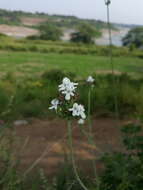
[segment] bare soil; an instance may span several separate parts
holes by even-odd
[[[1,26],[0,24],[0,33],[7,34],[5,35],[17,37],[19,38],[22,37],[26,37],[31,35],[35,35],[38,34],[38,30],[29,28],[27,27],[15,26],[11,26],[2,24]]]
[[[48,20],[47,18],[34,18],[30,17],[32,18],[28,17],[21,17],[20,19],[22,23],[23,24],[29,26],[34,26],[39,24]]]
[[[49,175],[54,174],[61,166],[64,161],[65,157],[67,154],[69,149],[67,145],[67,127],[65,122],[61,120],[51,120],[53,121],[45,120],[41,120],[35,119],[30,124],[23,126],[14,126],[14,135],[16,138],[15,142],[16,148],[16,154],[21,161],[20,168],[24,171],[30,171],[33,168],[43,168],[45,172]],[[81,134],[81,131],[74,121],[73,128],[73,133],[74,149],[76,157],[77,162],[82,169],[84,165],[84,169],[89,170],[92,168],[91,161],[94,157],[96,158],[98,163],[98,167],[101,168],[100,163],[98,160],[101,155],[106,152],[112,152],[120,150],[124,150],[123,146],[121,142],[120,126],[125,123],[131,121],[116,121],[115,119],[107,118],[102,118],[98,119],[94,119],[93,124],[93,130],[95,145],[91,145],[87,142],[87,138]],[[34,166],[30,170],[29,169],[34,163]],[[87,130],[87,126],[82,126]]]

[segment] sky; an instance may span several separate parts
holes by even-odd
[[[106,8],[104,2],[104,0],[1,0],[0,3],[0,8],[11,10],[21,10],[35,12],[35,11],[48,13],[52,14],[73,15],[82,18],[88,18],[97,19],[105,21],[106,19]],[[111,16],[111,21],[113,22],[131,24],[142,24],[143,26],[143,0],[111,0],[110,12]]]

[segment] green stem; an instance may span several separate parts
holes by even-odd
[[[106,3],[107,7],[107,24],[108,28],[109,42],[109,54],[110,62],[112,73],[112,79],[113,89],[114,89],[113,91],[115,111],[115,116],[118,121],[119,116],[119,112],[118,101],[117,89],[116,84],[117,86],[117,81],[116,79],[114,69],[115,71],[113,59],[112,44],[112,34],[111,30],[110,17],[110,8],[109,10],[110,1]]]
[[[72,165],[73,165],[73,169],[77,180],[81,186],[84,190],[88,190],[81,180],[77,171],[77,170],[74,157],[73,145],[72,136],[72,131],[71,122],[72,121],[68,120],[68,141],[70,149]]]
[[[91,111],[91,86],[89,87],[88,96],[88,123],[89,135],[88,139],[90,144],[94,146],[95,145],[94,140],[92,128],[92,124]],[[100,183],[99,178],[97,172],[96,163],[96,159],[94,158],[93,157],[92,161],[94,173],[95,178],[97,182],[97,190],[99,190]],[[94,156],[94,150],[91,150],[91,152]]]
[[[88,96],[88,123],[89,129],[89,133],[92,134],[92,129],[91,116],[91,87],[89,87]]]

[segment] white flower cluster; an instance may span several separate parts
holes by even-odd
[[[78,83],[71,82],[67,77],[65,77],[62,82],[63,83],[59,85],[59,92],[60,92],[65,95],[65,100],[67,101],[71,100],[71,96],[72,98],[75,94],[75,90],[77,87]],[[79,124],[83,124],[86,117],[85,113],[85,109],[84,109],[83,105],[79,105],[76,103],[74,103],[72,108],[69,108],[68,111],[72,112],[72,116],[75,117],[80,117],[79,121],[78,122]],[[51,102],[51,107],[49,107],[50,110],[53,109],[57,110],[59,105],[60,105],[60,103],[58,99],[53,99]]]
[[[72,112],[72,116],[78,116],[82,118],[78,121],[79,124],[83,124],[84,123],[84,119],[86,118],[84,106],[83,108],[83,105],[79,105],[76,103],[74,103],[72,108],[71,108],[68,110]]]
[[[65,94],[65,100],[70,100],[72,95],[73,97],[74,95],[75,90],[77,87],[78,83],[74,83],[69,80],[71,79],[65,78],[64,78],[62,83],[63,84],[59,85],[59,91],[63,94]]]
[[[84,105],[79,105],[76,103],[74,103],[72,108],[69,109],[69,111],[71,111],[73,116],[81,116],[82,119],[85,119],[86,117],[85,112],[84,114],[85,110],[83,106]]]

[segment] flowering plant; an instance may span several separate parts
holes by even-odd
[[[69,78],[65,77],[62,82],[63,83],[58,86],[59,93],[59,97],[51,101],[51,106],[49,108],[50,110],[54,109],[58,114],[60,116],[65,118],[70,119],[73,117],[75,117],[79,119],[78,122],[79,124],[83,124],[86,117],[84,106],[80,104],[76,103],[77,98],[76,89],[78,85],[78,83],[71,82]]]
[[[59,84],[59,91],[63,94],[65,94],[65,100],[70,100],[72,95],[73,97],[75,94],[74,95],[75,91],[76,87],[77,89],[76,85],[77,87],[78,83],[74,83],[70,81],[71,80],[65,77],[63,80],[63,82],[60,86]]]

